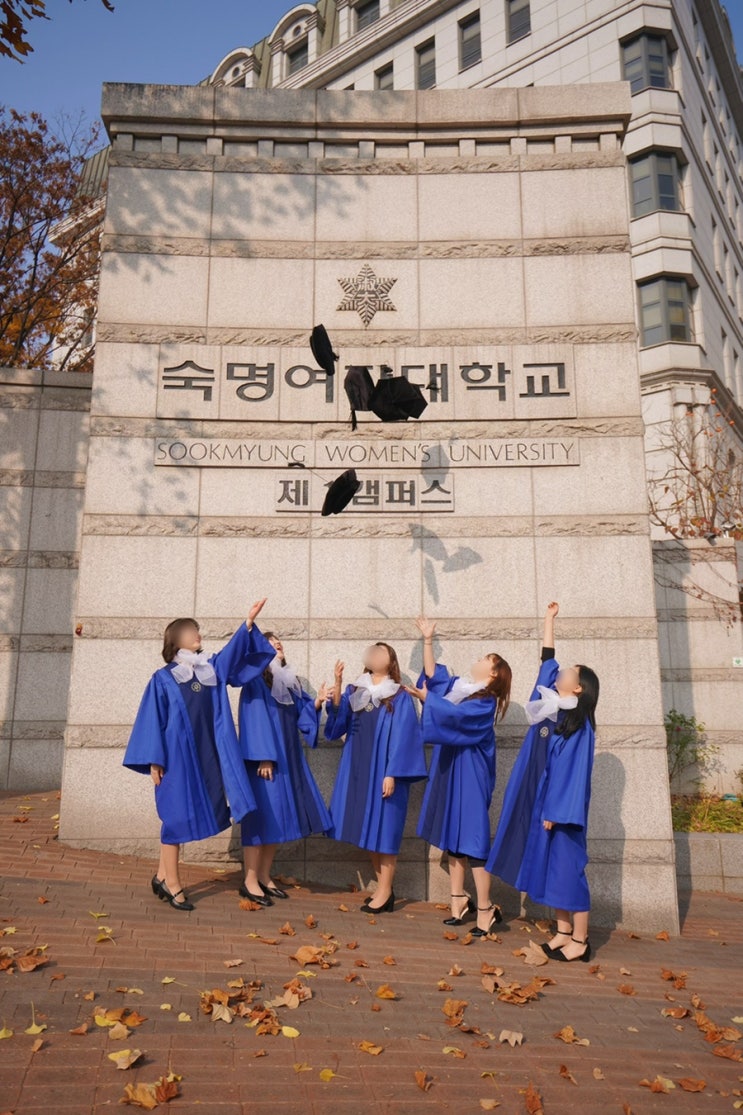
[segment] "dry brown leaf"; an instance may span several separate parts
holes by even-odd
[[[119,1041],[120,1040],[124,1040],[129,1037],[130,1031],[127,1026],[120,1022],[116,1022],[113,1026],[109,1028],[108,1033],[109,1040]]]
[[[525,1104],[528,1115],[544,1115],[542,1100],[540,1094],[530,1082],[525,1093]]]
[[[454,932],[450,931],[445,931],[443,934],[443,939],[451,941],[458,939],[458,935]]]
[[[594,1067],[593,1072],[593,1076],[595,1080],[604,1080],[605,1077],[600,1067]]]
[[[390,966],[395,966],[397,962],[393,956],[390,955],[383,958],[383,964]]]
[[[31,1047],[31,1053],[34,1054],[40,1051],[44,1047],[45,1043],[42,1038],[37,1038],[33,1043]]]
[[[360,968],[368,968],[369,966],[367,962],[362,958],[358,958],[354,960],[354,966]]]
[[[662,1016],[677,1019],[681,1019],[689,1016],[690,1012],[687,1008],[680,1006],[676,1007],[670,1008],[664,1008],[660,1011]]]
[[[621,994],[629,996],[634,996],[637,994],[634,988],[631,984],[622,984],[618,985],[617,989]]]
[[[358,940],[353,940],[346,943],[346,948],[353,951],[358,948]]]
[[[454,977],[459,977],[463,975],[464,971],[459,965],[455,964],[449,969],[448,975]]]
[[[668,1078],[657,1075],[652,1082],[646,1078],[639,1082],[640,1086],[647,1087],[652,1093],[668,1093],[675,1088],[675,1084]]]
[[[448,997],[441,1008],[442,1013],[444,1013],[450,1024],[458,1025],[462,1020],[464,1011],[468,1005],[467,1001],[453,999]]]
[[[706,1087],[706,1080],[688,1078],[684,1078],[677,1081],[682,1090],[689,1092],[703,1092]]]
[[[127,1070],[143,1056],[143,1051],[136,1049],[124,1049],[107,1054],[108,1059],[112,1060],[118,1070]]]
[[[303,945],[298,948],[296,953],[290,958],[297,961],[301,967],[311,964],[320,964],[323,958],[323,950],[317,946],[307,945]]]
[[[89,1027],[89,1023],[86,1021],[77,1027],[69,1031],[70,1034],[77,1036],[83,1036],[88,1033]]]
[[[382,999],[395,1000],[399,998],[398,994],[391,988],[389,984],[383,984],[378,987],[375,993],[377,998]]]
[[[449,992],[453,990],[453,986],[446,981],[446,980],[442,978],[438,981],[437,986],[437,990],[444,992]]]
[[[240,899],[238,904],[240,909],[250,911],[257,911],[263,908],[260,904],[247,899]]]
[[[520,1046],[523,1041],[523,1033],[510,1030],[502,1030],[499,1035],[498,1040],[500,1042],[507,1042],[511,1047]]]
[[[373,1056],[379,1056],[383,1051],[384,1047],[377,1045],[370,1041],[366,1040],[362,1040],[358,1046],[359,1050],[367,1053]]]
[[[566,1025],[560,1030],[552,1035],[557,1038],[568,1044],[576,1044],[586,1046],[590,1044],[589,1039],[578,1037],[572,1026]]]
[[[513,951],[515,956],[523,956],[525,964],[532,966],[541,966],[547,964],[549,959],[540,946],[530,939],[526,947]]]
[[[223,961],[224,966],[229,969],[241,966],[245,962],[241,959],[232,959],[230,960]]]
[[[479,1101],[481,1109],[487,1111],[494,1110],[500,1106],[500,1102],[494,1099],[490,1098],[481,1098]]]
[[[656,934],[656,940],[663,941],[667,941],[670,939],[668,931],[663,930]]]
[[[713,1052],[716,1056],[729,1059],[733,1061],[740,1062],[743,1058],[743,1051],[733,1045],[720,1046],[718,1045]]]
[[[577,1081],[570,1071],[568,1069],[566,1065],[560,1065],[559,1070],[559,1075],[573,1084],[577,1086]]]
[[[304,923],[307,928],[311,929],[317,927],[317,922],[313,915],[310,914],[305,918]]]
[[[432,1086],[434,1079],[422,1070],[415,1071],[414,1076],[417,1085],[423,1092],[428,1092]]]
[[[458,1059],[466,1059],[466,1054],[463,1050],[458,1047],[454,1046],[445,1046],[442,1051],[444,1054],[451,1055]]]

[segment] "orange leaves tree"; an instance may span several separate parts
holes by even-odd
[[[24,114],[0,107],[0,310],[0,366],[53,367],[62,370],[88,370],[92,360],[92,325],[96,303],[103,199],[85,192],[85,165],[98,141],[95,129],[64,125],[55,131],[39,113]]]
[[[28,39],[29,25],[36,19],[48,19],[46,0],[0,0],[0,55],[22,62],[33,49]],[[109,0],[101,0],[105,8],[113,12],[113,6]]]

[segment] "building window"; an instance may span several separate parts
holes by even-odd
[[[460,72],[481,61],[482,56],[481,47],[480,13],[476,12],[459,23],[459,66]]]
[[[360,31],[380,19],[380,4],[379,0],[363,0],[363,2],[358,3],[355,10],[356,22],[356,30]]]
[[[623,57],[623,79],[629,81],[632,95],[646,88],[670,88],[670,73],[667,40],[662,36],[643,34],[622,45]]]
[[[417,79],[416,88],[421,90],[433,88],[436,83],[435,40],[431,39],[416,48],[416,63]]]
[[[632,216],[637,217],[659,210],[677,211],[681,208],[679,197],[679,165],[675,154],[653,151],[632,160],[630,164],[630,170],[632,189]]]
[[[306,38],[303,42],[293,47],[287,51],[287,69],[288,75],[292,75],[307,66],[309,57],[308,41]]]
[[[529,0],[506,0],[507,41],[510,44],[530,34],[531,29],[530,18],[530,5]]]
[[[392,90],[394,87],[394,67],[392,61],[388,64],[375,72],[375,89],[380,90]]]
[[[642,339],[641,344],[646,347],[666,342],[687,342],[691,340],[690,319],[690,294],[687,282],[681,278],[662,277],[639,285],[639,301]]]

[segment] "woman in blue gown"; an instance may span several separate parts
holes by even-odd
[[[589,960],[591,953],[588,932],[590,897],[585,871],[587,861],[587,827],[595,733],[595,709],[599,694],[599,681],[594,671],[582,664],[560,669],[554,658],[554,620],[559,611],[558,603],[550,603],[545,616],[542,663],[532,697],[525,707],[530,726],[507,785],[495,838],[486,868],[529,896],[533,901],[555,908],[557,932],[543,950],[551,957],[562,961]]]
[[[333,692],[327,704],[326,738],[332,740],[346,736],[330,802],[331,837],[368,849],[377,880],[373,906],[369,898],[361,908],[370,913],[392,912],[394,908],[393,882],[407,811],[410,782],[427,777],[419,723],[412,698],[402,689],[399,662],[394,648],[380,641],[366,650],[362,675],[341,694],[344,663],[336,662]]]
[[[239,712],[239,732],[250,784],[257,803],[256,809],[241,820],[241,835],[246,876],[240,894],[264,907],[289,895],[271,879],[271,869],[278,844],[328,832],[332,821],[304,755],[300,734],[312,749],[317,745],[320,710],[330,692],[324,684],[315,699],[304,691],[296,675],[286,663],[282,641],[271,631],[264,634],[274,649],[275,656],[261,676],[251,675],[241,690]]]
[[[230,826],[230,816],[239,821],[256,806],[241,753],[226,686],[242,684],[249,674],[260,675],[276,653],[253,622],[263,607],[264,599],[253,605],[246,620],[220,652],[209,657],[203,652],[199,626],[194,619],[175,619],[165,629],[162,655],[167,664],[154,673],[144,693],[123,760],[124,767],[153,777],[156,808],[162,823],[159,867],[152,879],[153,892],[179,910],[193,910],[181,887],[178,863],[181,844],[215,835]]]
[[[447,669],[435,661],[432,644],[437,625],[422,617],[416,622],[423,638],[423,671],[416,688],[406,687],[423,702],[422,727],[424,743],[434,745],[427,784],[417,830],[418,835],[448,853],[451,893],[451,916],[444,921],[448,925],[459,925],[472,907],[471,900],[464,890],[466,867],[471,867],[477,895],[477,923],[472,932],[476,937],[486,936],[494,923],[501,920],[499,909],[490,900],[491,877],[484,866],[490,847],[489,809],[495,782],[495,720],[504,716],[509,703],[512,674],[509,664],[498,654],[490,653],[471,666],[470,677],[449,676]]]

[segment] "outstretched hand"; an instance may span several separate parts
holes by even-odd
[[[416,624],[424,639],[433,639],[436,629],[436,622],[429,620],[423,616],[421,616],[416,619]]]
[[[548,604],[546,611],[546,615],[554,619],[559,613],[559,603],[553,601]]]
[[[428,690],[425,683],[419,688],[412,685],[404,685],[402,688],[410,695],[419,699],[424,704],[428,694]]]
[[[323,682],[319,687],[315,701],[315,707],[319,710],[332,695],[332,689],[327,682]]]
[[[257,617],[263,608],[268,598],[263,598],[253,604],[248,613],[247,622],[248,629],[251,629]]]

